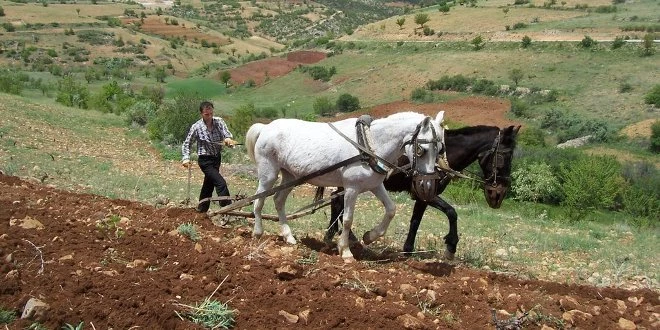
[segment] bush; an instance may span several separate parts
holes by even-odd
[[[90,99],[89,90],[79,82],[75,80],[72,76],[67,76],[58,82],[58,93],[56,97],[56,102],[71,107],[76,107],[84,109],[88,109],[89,99]]]
[[[512,191],[515,195],[514,199],[533,202],[541,202],[553,200],[559,191],[559,186],[557,178],[553,174],[551,168],[548,164],[537,162],[525,164],[512,173]]]
[[[315,100],[313,104],[313,108],[315,113],[321,116],[330,116],[334,115],[336,111],[334,106],[328,97],[320,97]]]
[[[579,220],[585,217],[589,213],[597,209],[616,209],[615,200],[622,193],[626,183],[621,174],[621,166],[613,157],[599,156],[582,156],[575,162],[562,164],[559,171],[562,191],[564,198],[562,205],[568,208],[568,216],[570,220]]]
[[[234,110],[234,114],[231,118],[227,119],[227,124],[230,130],[234,136],[234,140],[241,140],[249,128],[254,122],[255,117],[257,112],[254,104],[250,103],[238,108]]]
[[[126,122],[130,125],[135,124],[141,126],[146,126],[149,121],[155,116],[157,107],[155,103],[150,100],[142,100],[133,104],[127,111]]]
[[[650,151],[654,152],[655,153],[660,153],[660,121],[656,120],[652,125],[651,128],[652,134],[651,132],[650,143]]]
[[[150,138],[168,144],[181,144],[185,138],[191,125],[199,119],[199,106],[201,99],[198,93],[185,92],[176,94],[173,99],[166,100],[157,111],[155,116],[152,121],[148,122],[147,127]]]
[[[518,98],[510,98],[511,106],[511,110],[510,110],[514,115],[515,116],[521,118],[528,118],[529,116],[529,112],[530,108],[528,103]]]
[[[612,49],[618,49],[622,47],[625,43],[623,37],[617,36],[612,43],[611,48]]]
[[[589,36],[585,36],[581,41],[580,43],[581,47],[586,48],[591,48],[591,47],[596,45],[597,42],[594,40]]]
[[[525,35],[522,39],[522,40],[521,44],[522,48],[528,48],[531,44],[532,40],[529,36]]]
[[[660,107],[660,84],[656,84],[649,93],[647,93],[644,97],[644,102],[647,104],[652,104],[656,107]]]
[[[544,137],[544,134],[542,130],[535,127],[530,127],[528,126],[518,134],[517,138],[517,142],[522,145],[543,147],[546,145]]]
[[[622,193],[622,200],[624,212],[633,216],[650,220],[649,223],[657,225],[660,218],[660,173],[656,168],[654,164],[649,162],[635,162],[626,164],[623,168],[623,176],[630,186]]]
[[[336,109],[340,112],[350,112],[358,110],[360,107],[359,100],[358,98],[347,93],[340,95],[336,102]]]

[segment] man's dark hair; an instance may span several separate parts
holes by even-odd
[[[200,104],[199,108],[200,114],[205,108],[209,107],[213,109],[214,108],[213,103],[212,103],[209,101],[204,101]]]

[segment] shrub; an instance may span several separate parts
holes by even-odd
[[[548,164],[537,162],[524,165],[512,173],[512,191],[515,195],[514,199],[525,201],[536,202],[550,201],[558,194],[559,188],[558,180],[553,174],[551,168]]]
[[[562,164],[559,171],[562,191],[564,199],[562,203],[568,210],[568,216],[570,220],[579,220],[585,217],[589,213],[597,209],[615,209],[615,199],[623,192],[625,181],[621,174],[621,166],[614,158],[605,156],[582,156],[575,162]]]
[[[245,133],[254,122],[254,119],[256,116],[257,111],[253,103],[249,103],[238,108],[234,110],[234,115],[227,120],[227,124],[230,130],[234,135],[234,139],[238,140],[242,139]]]
[[[12,24],[8,22],[4,22],[6,23],[2,23],[2,27],[8,32],[14,32],[15,30],[15,26]]]
[[[426,100],[428,92],[426,89],[422,88],[415,88],[411,93],[411,100],[419,102],[423,102]]]
[[[67,76],[58,82],[58,93],[56,97],[56,102],[71,107],[76,107],[84,109],[87,109],[88,107],[90,97],[88,88],[84,86],[79,82],[75,80],[72,76]]]
[[[321,116],[330,116],[334,115],[335,111],[335,107],[332,103],[328,97],[318,97],[320,98],[316,98],[313,104],[313,108],[315,113]]]
[[[521,44],[522,48],[528,48],[531,44],[532,40],[530,36],[525,35],[522,39],[522,40]]]
[[[656,169],[655,165],[649,162],[635,162],[626,164],[623,168],[623,176],[629,184],[628,189],[625,189],[622,195],[622,200],[624,212],[633,216],[648,219],[650,224],[657,224],[660,219],[660,172]]]
[[[585,34],[585,36],[581,41],[580,43],[581,47],[586,48],[591,48],[591,47],[596,45],[597,42],[589,36],[586,36]]]
[[[517,142],[522,145],[543,147],[546,145],[544,137],[544,134],[542,130],[535,127],[528,126],[519,133],[517,138]]]
[[[359,100],[358,98],[347,93],[345,93],[340,95],[336,102],[336,109],[341,112],[350,112],[358,110],[360,107]]]
[[[656,153],[660,153],[660,120],[656,120],[652,125],[651,127],[650,146],[650,151]]]
[[[652,104],[656,107],[660,107],[660,84],[656,84],[649,93],[647,93],[644,97],[644,102],[647,104]]]
[[[191,125],[199,119],[199,105],[201,98],[198,93],[185,92],[176,94],[173,99],[166,100],[157,111],[155,117],[147,125],[150,138],[158,141],[162,141],[169,144],[180,144],[185,138]]]
[[[511,110],[510,110],[516,117],[525,118],[529,117],[529,110],[530,108],[528,103],[518,98],[510,98],[511,106]]]
[[[155,116],[156,112],[156,105],[153,101],[149,100],[142,100],[133,104],[127,111],[126,122],[130,125],[135,124],[141,126],[146,126],[149,121]]]
[[[618,49],[622,47],[625,43],[624,38],[619,36],[617,36],[612,43],[611,48],[612,49]]]

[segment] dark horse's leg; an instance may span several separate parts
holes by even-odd
[[[343,211],[344,207],[343,202],[343,198],[335,198],[331,200],[330,208],[331,206],[331,214],[329,222],[326,233],[324,237],[324,241],[328,246],[333,240],[334,236],[338,233],[339,229],[339,225],[341,222],[341,218],[343,215]],[[358,240],[351,230],[349,234],[349,238],[351,242],[357,242]],[[336,193],[343,191],[343,187],[339,187],[335,192]]]
[[[428,205],[429,205],[443,212],[447,216],[449,224],[449,232],[444,238],[446,246],[445,258],[452,260],[454,257],[459,239],[457,229],[457,214],[454,208],[442,199],[439,196],[427,203],[427,202],[416,200],[414,206],[407,238],[404,244],[404,252],[409,253],[413,251],[417,232],[421,222],[422,217]]]

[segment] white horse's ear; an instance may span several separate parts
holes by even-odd
[[[444,111],[441,111],[437,114],[436,118],[436,122],[439,124],[437,125],[442,125],[444,121]]]

